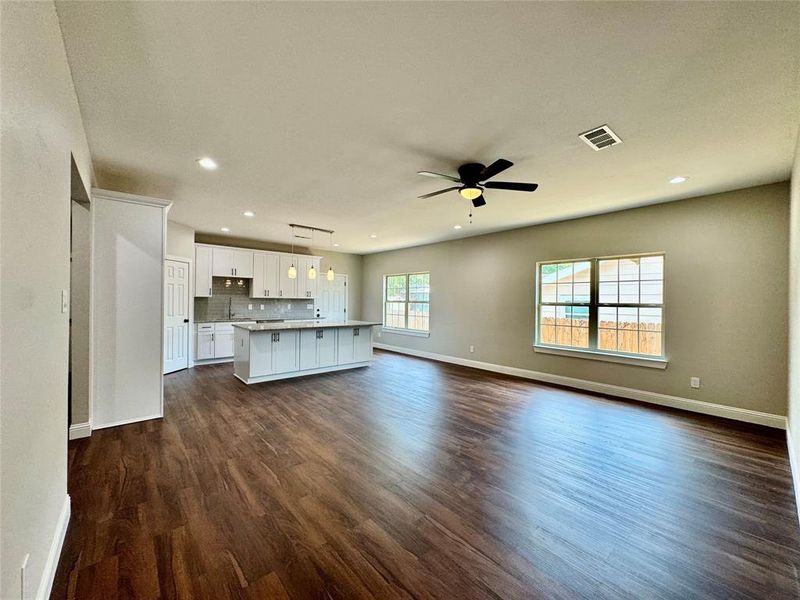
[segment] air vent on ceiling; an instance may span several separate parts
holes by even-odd
[[[579,138],[596,151],[598,151],[622,143],[622,140],[612,131],[608,125],[604,125],[592,129],[579,135]]]

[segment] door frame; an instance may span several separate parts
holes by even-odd
[[[187,368],[194,368],[194,362],[193,358],[194,342],[194,277],[193,258],[186,257],[168,254],[164,254],[164,262],[169,260],[186,263],[188,264],[188,313],[189,319],[187,337],[188,337],[187,350],[188,354],[187,359]],[[162,355],[162,372],[164,368],[163,361],[163,332],[165,325],[163,311],[165,305],[163,300],[164,286],[166,278],[166,269],[162,267]]]

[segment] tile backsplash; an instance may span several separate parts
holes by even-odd
[[[212,281],[212,298],[194,298],[194,322],[248,319],[297,319],[314,318],[314,299],[295,299],[263,298],[253,299],[249,297],[250,279],[242,279],[219,277],[214,277]],[[248,309],[248,305],[252,305],[252,309]],[[243,285],[237,285],[241,281]]]

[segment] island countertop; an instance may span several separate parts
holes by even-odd
[[[251,332],[268,331],[278,331],[308,329],[336,328],[359,327],[366,327],[380,325],[382,323],[355,320],[339,321],[312,320],[308,321],[285,322],[265,323],[256,323],[234,324],[233,327],[243,329]]]

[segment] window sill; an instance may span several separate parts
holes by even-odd
[[[426,338],[430,337],[430,333],[428,332],[419,331],[403,329],[397,329],[382,327],[382,333],[390,333],[394,334]]]
[[[609,362],[639,366],[658,369],[666,369],[668,364],[667,360],[663,358],[647,358],[613,354],[587,350],[572,349],[557,347],[538,345],[534,345],[534,352],[549,354]]]

